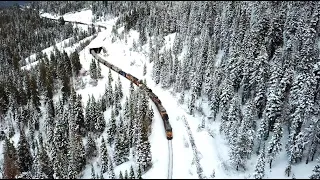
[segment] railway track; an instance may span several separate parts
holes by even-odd
[[[172,179],[173,169],[173,156],[172,145],[172,141],[170,141],[172,140],[168,141],[168,147],[169,155],[168,170],[168,174],[167,179]]]
[[[91,26],[95,26],[105,29],[107,29],[107,27],[105,26],[92,23],[85,23],[77,21],[72,21],[64,20],[64,22],[67,22],[75,24],[79,24]],[[59,19],[54,19],[46,17],[41,17],[44,18],[49,19],[56,22],[59,22]]]
[[[172,136],[171,139],[168,139],[168,153],[169,151],[168,156],[168,172],[167,179],[172,179],[173,169],[173,158],[172,141]],[[98,55],[94,50],[90,50],[90,52],[93,56],[94,58],[98,60],[98,62],[104,64],[104,65],[106,64],[102,63],[100,59],[102,59],[100,55],[99,57]],[[121,71],[117,71],[114,69],[116,69],[120,70],[121,69],[116,66],[115,67],[112,63],[113,68],[111,68],[107,66],[109,68],[115,72],[121,75],[123,74],[119,73]],[[160,111],[159,110],[160,116],[162,116]],[[139,87],[138,85],[134,83],[135,85]],[[153,101],[155,103],[156,107],[158,105]],[[104,61],[108,62],[105,60],[104,60]]]

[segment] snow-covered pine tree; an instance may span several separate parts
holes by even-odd
[[[122,85],[119,74],[118,76],[118,82],[117,80],[118,84],[118,89],[119,91],[118,92],[120,101],[123,97],[123,94]]]
[[[238,95],[235,95],[233,99],[231,100],[230,107],[228,113],[228,117],[225,126],[224,132],[229,142],[230,146],[230,158],[236,169],[238,172],[239,168],[244,168],[245,164],[245,161],[247,157],[246,150],[243,146],[248,146],[243,132],[246,128],[241,116],[241,112],[239,104],[240,104],[240,99]]]
[[[306,148],[307,154],[306,153],[307,160],[306,158],[306,163],[307,165],[309,161],[313,161],[316,153],[318,144],[317,143],[318,139],[318,135],[320,131],[318,123],[319,119],[314,117],[312,119],[311,117],[311,122],[309,126],[303,131],[303,138],[306,143]]]
[[[145,76],[147,72],[147,68],[146,63],[144,63],[143,68],[143,76]]]
[[[95,80],[98,78],[97,73],[97,67],[96,63],[94,59],[93,58],[90,64],[90,68],[89,73],[90,71],[90,77]]]
[[[281,141],[283,132],[282,127],[282,125],[281,120],[276,120],[276,123],[275,123],[272,137],[269,143],[269,145],[267,153],[267,157],[269,165],[270,170],[271,168],[271,166],[273,161],[280,152],[283,149],[281,148],[282,144]]]
[[[109,178],[111,179],[115,179],[114,165],[113,164],[112,159],[109,159],[108,162],[108,170]]]
[[[85,147],[86,151],[86,159],[89,160],[96,156],[97,154],[97,149],[95,141],[93,140],[93,136],[91,132],[90,134],[89,132],[88,137],[87,143]]]
[[[77,97],[76,103],[75,106],[75,114],[76,112],[75,119],[75,125],[76,123],[79,127],[78,128],[78,132],[75,132],[79,135],[83,136],[87,133],[85,127],[85,120],[82,104],[81,100],[82,98],[80,94]]]
[[[114,98],[114,108],[115,116],[118,116],[120,114],[121,106],[119,94],[119,90],[117,84],[115,84],[115,89],[114,93],[115,91]]]
[[[221,109],[222,110],[228,107],[229,101],[232,99],[233,95],[234,94],[231,80],[227,77],[228,78],[225,78],[221,85],[221,93],[219,99],[219,106]]]
[[[143,147],[143,151],[144,153],[142,165],[143,171],[144,172],[148,171],[151,167],[152,165],[152,161],[151,146],[149,141],[148,138],[145,142],[144,140]],[[139,178],[138,175],[137,178]]]
[[[68,125],[68,111],[67,107],[64,111],[64,106],[62,100],[60,100],[60,104],[57,112],[55,125],[54,132],[53,145],[54,143],[53,154],[54,152],[53,161],[54,177],[57,178],[67,178],[68,174],[67,171],[68,159],[65,155],[68,151],[69,138]]]
[[[41,165],[42,171],[45,175],[48,178],[53,179],[53,173],[54,175],[53,166],[52,160],[53,159],[49,158],[48,152],[47,154],[47,149],[45,148],[41,142],[42,141],[39,141],[39,145],[40,147],[39,152],[40,150],[39,155],[39,162],[40,160],[39,164]]]
[[[140,179],[141,178],[142,172],[141,165],[139,165],[138,168],[137,173],[137,177],[135,178]]]
[[[124,179],[129,179],[128,172],[126,168],[125,172]]]
[[[101,169],[102,173],[103,173],[107,172],[108,168],[108,153],[106,145],[104,138],[102,138],[101,143],[100,149],[100,153]]]
[[[111,106],[114,105],[114,96],[115,92],[113,91],[113,87],[111,82],[112,81],[108,80],[108,88],[107,86],[108,90],[108,94],[107,101],[110,106],[106,106],[109,107]]]
[[[122,162],[123,164],[123,160],[122,155],[123,157],[122,149],[122,145],[121,141],[122,141],[121,135],[118,131],[114,136],[115,136],[114,143],[115,141],[114,148],[114,154],[113,156],[115,165],[117,166],[121,164]]]
[[[87,133],[92,131],[91,130],[91,128],[90,130],[92,120],[93,118],[91,106],[92,102],[91,104],[91,97],[89,94],[88,97],[87,103],[85,107],[85,129]]]
[[[111,111],[111,118],[109,122],[107,133],[108,133],[108,137],[107,141],[109,144],[110,146],[114,141],[114,135],[116,132],[116,122],[115,115],[113,109]]]
[[[230,106],[228,110],[228,116],[227,121],[225,125],[225,129],[224,131],[227,138],[230,144],[231,145],[236,142],[236,138],[239,132],[239,128],[237,127],[240,127],[242,120],[242,115],[240,107],[240,99],[238,95],[236,93],[235,95],[230,102]]]
[[[130,167],[130,171],[128,179],[136,179],[135,175],[132,164]]]
[[[111,69],[109,69],[108,74],[108,82],[110,82],[110,84],[113,80],[112,74],[111,73]]]
[[[313,179],[320,179],[320,166],[319,165],[315,165],[314,169],[313,170],[313,174],[308,178]]]
[[[92,163],[91,165],[91,179],[96,179],[95,171]]]
[[[265,173],[265,145],[263,144],[260,150],[260,154],[259,154],[255,168],[255,173],[254,171],[253,177],[256,179],[262,179],[264,177]]]
[[[25,135],[25,134],[22,129],[22,131],[20,131],[20,137],[18,143],[17,153],[18,155],[18,164],[19,170],[22,174],[22,172],[26,172],[30,171],[33,163],[33,159],[30,151],[30,147]]]
[[[106,127],[106,123],[104,117],[104,115],[101,109],[102,108],[95,107],[95,132],[99,134],[100,134],[104,131]],[[99,103],[96,103],[96,107],[98,104]]]
[[[189,114],[192,115],[194,114],[195,107],[196,93],[197,92],[193,91],[192,90],[191,99],[188,105]]]
[[[101,66],[99,62],[96,62],[97,66],[96,70],[97,78],[99,78],[99,79],[103,77],[101,73]]]
[[[120,179],[124,179],[123,176],[122,171],[120,171],[118,178]]]

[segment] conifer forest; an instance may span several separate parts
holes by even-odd
[[[27,1],[23,6],[17,4],[7,7],[0,7],[0,149],[0,177],[6,179],[16,178],[37,179],[124,179],[157,178],[157,160],[167,158],[166,153],[158,157],[152,147],[156,140],[154,133],[158,133],[165,143],[158,142],[160,148],[167,149],[162,120],[156,107],[143,90],[106,67],[91,56],[88,48],[102,33],[110,31],[110,46],[104,41],[100,46],[106,46],[106,60],[112,60],[112,43],[130,44],[133,31],[138,34],[126,55],[137,61],[123,63],[132,66],[131,72],[159,92],[169,92],[178,98],[174,99],[157,93],[167,111],[173,128],[173,149],[179,146],[191,149],[191,160],[196,169],[191,177],[206,178],[240,178],[237,174],[244,174],[248,178],[301,178],[320,179],[320,12],[320,2],[316,1],[39,1]],[[222,139],[227,149],[220,171],[212,164],[203,162],[207,155],[202,146],[210,145],[217,138]],[[115,19],[113,24],[104,29],[90,24],[83,28],[66,20],[72,13],[91,10],[93,23]],[[173,150],[173,177],[178,178],[179,161],[175,159],[181,150]],[[182,115],[176,108],[182,106],[187,118],[174,118]],[[210,139],[201,139],[203,131],[211,134]],[[140,60],[134,52],[142,53],[146,60]],[[59,18],[51,19],[41,14],[48,14]],[[132,68],[140,62],[139,71]],[[234,173],[228,177],[224,171]],[[279,169],[276,175],[269,174]],[[80,23],[84,16],[77,19]],[[121,61],[121,57],[112,62]],[[99,94],[94,88],[100,88]],[[181,135],[183,130],[188,135]],[[198,125],[192,118],[197,119]]]

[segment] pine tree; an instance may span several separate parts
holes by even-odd
[[[97,64],[97,68],[96,72],[97,74],[97,78],[102,78],[103,77],[101,73],[101,66],[99,62],[95,63]]]
[[[101,165],[101,169],[102,173],[103,173],[107,172],[108,162],[108,153],[104,138],[102,138],[100,150],[100,155]]]
[[[140,179],[142,174],[141,167],[141,165],[138,166],[137,175],[137,179]]]
[[[312,179],[320,179],[320,166],[318,165],[316,165],[313,170],[313,174],[308,178]]]
[[[132,164],[130,168],[129,179],[136,179],[135,176],[135,174],[132,166]]]
[[[106,123],[105,121],[103,111],[102,113],[101,108],[97,107],[98,105],[98,103],[95,103],[96,107],[95,108],[95,133],[96,131],[99,135],[100,134],[104,131],[106,127]]]
[[[282,133],[282,130],[281,123],[277,121],[274,127],[274,133],[271,139],[269,144],[270,144],[268,148],[268,156],[267,154],[269,164],[271,170],[271,167],[272,163],[275,158],[280,152],[282,150],[281,146],[282,146],[281,140],[283,131]]]
[[[124,179],[129,179],[128,175],[128,171],[126,169],[125,172]]]
[[[53,179],[53,175],[54,173],[53,169],[52,160],[53,159],[49,158],[46,148],[42,145],[41,141],[39,141],[40,148],[39,157],[39,164],[41,165],[42,171],[46,176],[48,178]]]
[[[264,177],[265,173],[265,146],[264,144],[260,150],[260,154],[259,154],[255,168],[255,172],[253,176],[256,179],[262,179]]]
[[[32,176],[37,179],[43,178],[47,178],[47,176],[43,173],[42,168],[40,163],[39,154],[39,147],[37,143],[35,150],[34,161],[31,172]]]
[[[122,173],[122,171],[120,171],[119,175],[119,179],[124,179]]]
[[[77,134],[80,135],[84,136],[86,133],[85,118],[83,113],[83,109],[81,100],[82,98],[80,94],[79,96],[78,94],[76,103],[75,108],[75,114],[76,112],[75,119],[75,124],[78,125],[78,130]]]
[[[88,135],[88,140],[86,146],[86,156],[87,160],[89,160],[96,156],[97,154],[97,149],[95,141],[94,141],[92,136],[93,136],[90,132]]]
[[[96,179],[95,172],[93,165],[92,163],[91,165],[91,179]]]
[[[192,91],[191,98],[191,99],[188,105],[189,113],[189,114],[193,115],[194,114],[195,104],[195,97],[196,99],[195,95],[196,97],[195,91]]]
[[[145,76],[147,72],[147,68],[146,63],[144,63],[143,70],[143,76]]]
[[[123,163],[123,155],[122,140],[122,134],[119,133],[121,132],[117,132],[115,135],[115,140],[114,138],[115,143],[114,148],[114,157],[113,155],[115,164],[117,166]]]
[[[106,107],[109,107],[114,105],[114,97],[115,91],[114,93],[113,88],[111,82],[111,81],[108,80],[108,88],[107,92],[108,90],[108,95],[107,99],[109,106]]]
[[[120,101],[123,97],[122,83],[121,82],[119,74],[118,77],[118,88],[119,92],[118,90],[119,96]]]
[[[24,132],[20,131],[20,138],[18,144],[18,164],[20,172],[27,172],[31,170],[31,167],[33,163],[33,159],[30,150],[29,143],[28,143],[26,138]]]
[[[3,178],[13,179],[18,175],[20,174],[18,163],[18,159],[16,150],[12,142],[7,138],[5,139],[4,150],[4,154],[3,171]]]
[[[90,74],[90,77],[95,80],[98,78],[97,72],[97,68],[96,63],[94,59],[93,58],[90,64],[90,72],[89,70]]]
[[[108,75],[108,82],[110,82],[110,84],[113,80],[110,68],[109,70]]]
[[[115,179],[115,176],[114,167],[113,163],[111,159],[109,159],[108,162],[108,170],[109,178],[111,179]]]
[[[115,117],[114,112],[115,111],[111,110],[111,118],[109,122],[107,133],[108,133],[108,140],[107,140],[110,145],[114,142],[114,135],[116,132],[116,121]]]

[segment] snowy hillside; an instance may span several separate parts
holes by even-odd
[[[93,57],[89,53],[89,47],[102,46],[107,49],[107,55],[104,56],[105,60],[117,66],[126,72],[131,74],[140,79],[146,79],[147,84],[160,99],[167,111],[169,116],[169,120],[173,129],[173,178],[187,178],[185,179],[199,178],[197,171],[197,166],[203,169],[203,175],[209,179],[214,171],[215,173],[215,178],[252,178],[257,156],[255,154],[248,163],[248,168],[246,172],[240,172],[229,166],[229,159],[227,143],[219,133],[219,119],[207,126],[209,114],[208,105],[205,99],[203,101],[204,116],[197,113],[193,116],[189,115],[186,104],[180,105],[178,101],[180,94],[176,93],[170,89],[163,89],[151,79],[151,75],[152,63],[149,63],[148,54],[148,43],[145,44],[140,51],[133,48],[133,41],[138,41],[139,34],[135,31],[131,30],[127,36],[127,42],[123,39],[118,39],[112,44],[112,35],[111,31],[116,19],[112,19],[105,22],[100,22],[107,26],[107,30],[102,30],[89,46],[80,52],[80,60],[83,68],[89,71],[90,63]],[[168,142],[166,138],[162,120],[154,104],[150,99],[150,103],[155,111],[154,120],[152,126],[152,133],[150,137],[151,145],[153,167],[147,173],[143,175],[143,178],[166,178],[168,165]],[[99,80],[97,86],[92,86],[88,84],[85,89],[81,89],[76,92],[82,95],[83,104],[87,104],[88,94],[92,94],[97,98],[103,94],[109,70],[106,66],[101,65],[102,74],[104,78]],[[265,178],[289,178],[284,173],[287,161],[283,158],[279,158],[274,161],[271,171],[267,165]],[[307,178],[312,172],[312,168],[317,162],[312,162],[307,165],[303,163],[292,166],[296,178]],[[92,14],[90,10],[86,10],[78,13],[64,15],[65,20],[75,20],[87,23],[90,23],[92,19]],[[115,168],[115,173],[117,177],[120,171],[129,170],[130,165],[134,165],[133,160],[120,165]],[[128,96],[130,83],[128,80],[121,76],[120,77],[123,87],[124,97]],[[166,48],[171,47],[176,34],[171,34],[165,37]],[[91,173],[90,166],[88,166],[82,178],[91,178]],[[195,154],[190,142],[191,135],[194,139],[194,144],[197,150]],[[110,110],[104,113],[107,123],[110,118]],[[143,65],[147,64],[147,74],[143,77]],[[111,70],[113,79],[117,79],[119,75]],[[196,154],[200,160],[200,164],[195,164]],[[88,81],[91,76],[86,76],[83,81]],[[48,14],[42,14],[49,18],[55,17]],[[216,61],[217,65],[220,61],[221,57],[218,56]],[[205,128],[197,128],[204,122]],[[99,148],[101,139],[97,139],[97,145]],[[99,167],[96,167],[95,172],[100,172]],[[188,126],[190,126],[191,134],[188,133]],[[120,34],[123,28],[119,28],[118,33]],[[182,55],[178,59],[183,60]],[[285,157],[282,153],[279,157]],[[214,127],[210,129],[206,127]]]

